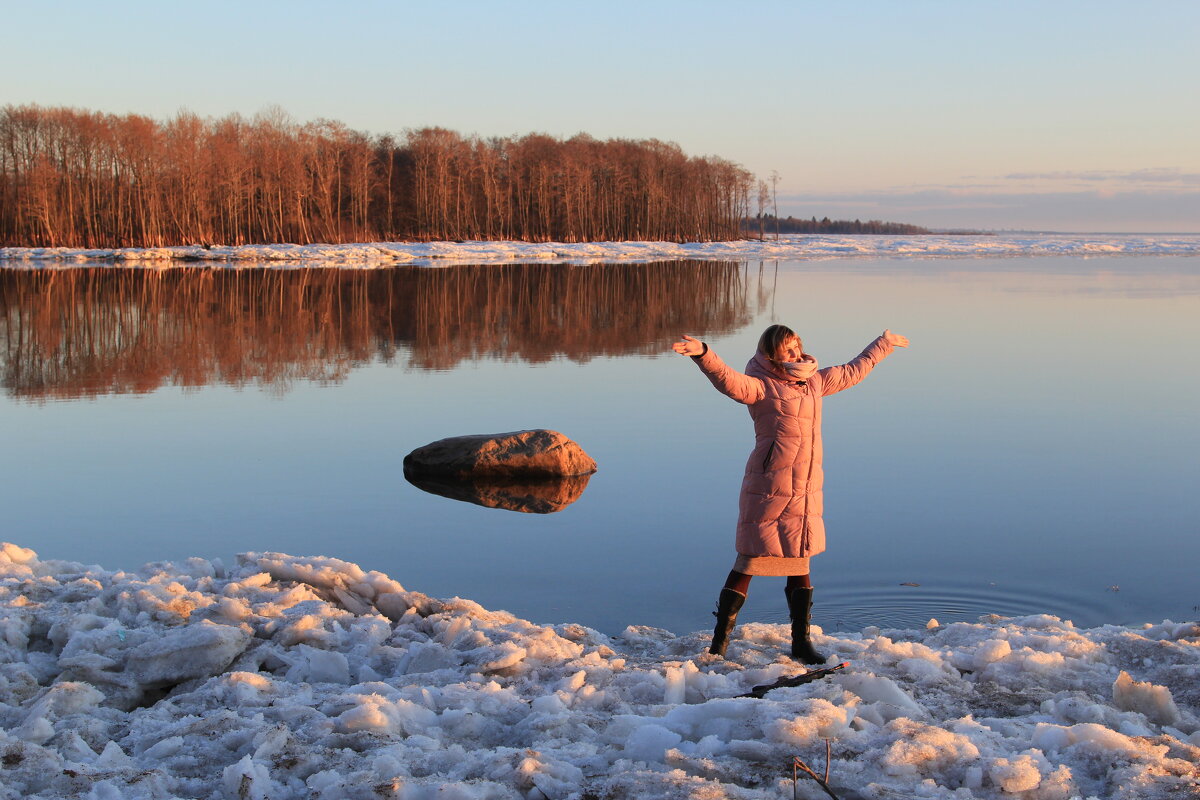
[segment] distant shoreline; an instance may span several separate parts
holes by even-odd
[[[157,267],[196,264],[240,266],[380,268],[401,265],[424,266],[493,263],[639,263],[664,260],[802,260],[856,258],[946,258],[1060,256],[1200,256],[1200,234],[1159,235],[1101,234],[1022,234],[997,232],[986,236],[961,234],[878,235],[785,235],[775,238],[685,243],[642,241],[570,243],[505,241],[380,242],[351,244],[282,244],[203,247],[199,245],[157,248],[0,248],[0,267],[116,265],[128,267]]]

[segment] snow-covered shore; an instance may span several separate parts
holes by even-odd
[[[1112,626],[1083,630],[1048,615],[815,637],[832,659],[852,662],[845,672],[801,687],[775,689],[759,700],[734,696],[803,669],[784,656],[786,627],[752,623],[739,628],[726,661],[706,654],[707,633],[683,635],[633,626],[614,638],[574,624],[537,625],[463,599],[438,600],[404,588],[393,579],[331,558],[243,553],[232,568],[201,559],[151,564],[133,573],[38,558],[30,549],[0,546],[0,797],[88,798],[771,798],[790,797],[793,755],[822,771],[826,737],[832,741],[831,783],[840,798],[1188,798],[1200,794],[1200,624],[1165,622],[1136,629]],[[799,797],[826,797],[813,781],[801,778]]]
[[[779,259],[816,259],[858,257],[954,257],[1200,255],[1200,235],[1118,235],[1006,234],[1002,235],[845,236],[789,235],[777,239],[695,243],[649,242],[534,243],[510,241],[433,242],[421,243],[388,242],[332,245],[324,244],[300,245],[283,244],[235,246],[102,249],[39,248],[0,248],[0,265],[10,267],[68,266],[83,263],[108,262],[129,266],[156,266],[196,262],[236,265],[263,263],[280,266],[319,265],[365,268],[407,264],[424,266],[512,262],[559,262],[566,263],[629,262],[686,259],[716,260]]]

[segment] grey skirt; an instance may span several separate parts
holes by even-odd
[[[754,556],[739,554],[733,566],[733,570],[747,575],[770,576],[796,576],[809,574],[809,557],[792,557]]]

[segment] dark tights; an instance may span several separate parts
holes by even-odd
[[[738,592],[744,595],[748,595],[748,590],[752,576],[731,569],[724,587]],[[785,591],[790,593],[795,588],[812,588],[809,574],[802,575],[788,576]]]

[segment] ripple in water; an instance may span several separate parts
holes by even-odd
[[[993,615],[1012,617],[1039,614],[1051,614],[1074,622],[1083,628],[1115,621],[1123,617],[1119,593],[1100,587],[1086,594],[1055,591],[1053,587],[1036,585],[992,584],[984,586],[937,582],[913,586],[900,584],[877,586],[823,586],[818,589],[813,611],[813,622],[827,631],[859,631],[868,626],[903,629],[924,628],[931,618],[944,625],[955,622],[977,622],[982,616]],[[779,624],[788,621],[786,609],[765,613],[761,621]]]

